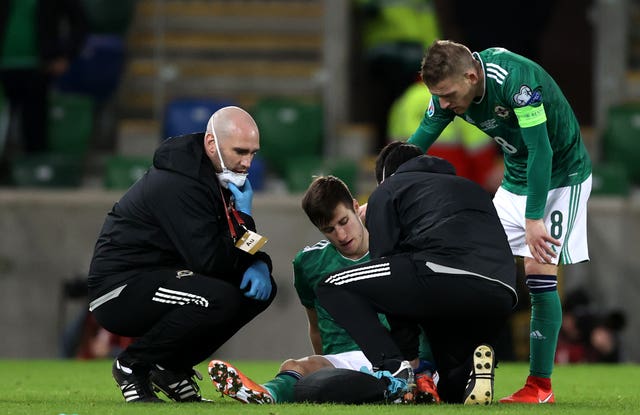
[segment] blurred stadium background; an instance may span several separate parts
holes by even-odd
[[[11,170],[13,185],[0,188],[0,315],[0,358],[43,358],[59,356],[61,335],[83,312],[87,301],[73,282],[86,273],[97,233],[110,206],[149,166],[154,148],[167,136],[203,130],[209,115],[222,105],[238,105],[252,112],[261,129],[262,149],[249,176],[258,192],[255,211],[262,232],[271,239],[265,248],[273,257],[280,293],[273,306],[241,331],[219,354],[228,358],[281,359],[310,353],[304,316],[292,286],[291,260],[297,250],[321,238],[299,209],[299,196],[314,174],[331,173],[343,178],[363,202],[375,184],[371,166],[380,143],[375,99],[370,99],[361,37],[362,17],[356,1],[328,0],[84,0],[91,31],[83,51],[57,83],[50,100],[50,154],[16,158]],[[583,128],[585,141],[594,161],[594,188],[589,209],[589,233],[592,261],[562,272],[561,291],[586,289],[597,312],[620,310],[628,317],[620,336],[623,361],[640,362],[640,301],[640,96],[640,0],[556,0],[550,9],[544,23],[518,15],[502,15],[503,26],[484,28],[509,43],[525,32],[535,34],[533,50],[515,50],[538,60],[556,79],[574,107]],[[515,359],[527,359],[528,319],[525,307],[514,316],[510,341]],[[7,108],[0,94],[0,132],[7,130]],[[472,11],[452,8],[459,16]],[[449,33],[444,21],[442,33]]]

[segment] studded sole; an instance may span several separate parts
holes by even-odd
[[[243,380],[243,376],[233,367],[221,361],[212,361],[208,371],[211,379],[219,392],[234,399],[244,403],[259,404],[269,404],[273,403],[273,398],[267,393],[247,386],[248,380]]]
[[[494,353],[492,348],[488,345],[483,344],[476,348],[473,355],[473,369],[471,373],[467,389],[473,384],[471,391],[466,391],[464,405],[488,405],[492,403],[493,397],[494,369]]]

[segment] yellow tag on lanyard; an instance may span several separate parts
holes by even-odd
[[[236,242],[235,246],[240,249],[252,255],[256,253],[261,247],[265,245],[268,240],[269,239],[257,233],[250,230],[247,230],[241,238]]]

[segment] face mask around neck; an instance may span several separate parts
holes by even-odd
[[[244,184],[249,173],[238,173],[227,169],[221,156],[221,153],[218,145],[218,141],[212,124],[211,126],[211,130],[214,137],[214,141],[219,159],[221,164],[222,172],[218,173],[216,172],[217,177],[222,187],[228,188],[228,183],[233,183],[236,187],[241,188]]]
[[[237,173],[229,170],[223,167],[223,172],[216,174],[220,183],[224,188],[228,188],[228,183],[233,183],[236,187],[241,188],[244,184],[247,178],[248,174],[246,173]]]

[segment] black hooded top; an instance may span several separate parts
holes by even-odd
[[[263,260],[272,269],[271,261],[268,255],[260,251],[251,255],[235,247],[225,213],[222,194],[229,206],[230,191],[220,188],[213,166],[205,152],[203,143],[204,133],[199,133],[169,138],[154,153],[153,165],[146,174],[131,187],[109,212],[99,235],[90,267],[88,280],[91,296],[95,298],[125,283],[140,271],[156,268],[171,268],[188,270],[239,284],[246,269],[257,260]],[[255,224],[251,216],[238,212],[248,229],[256,231]],[[244,230],[234,221],[237,237],[243,236]]]
[[[366,222],[370,237],[370,254],[373,259],[400,253],[412,253],[414,259],[461,270],[497,281],[509,287],[515,296],[516,271],[513,257],[505,233],[490,197],[479,185],[467,179],[455,175],[454,167],[448,161],[427,155],[414,158],[401,165],[394,174],[384,180],[370,196],[367,209]]]

